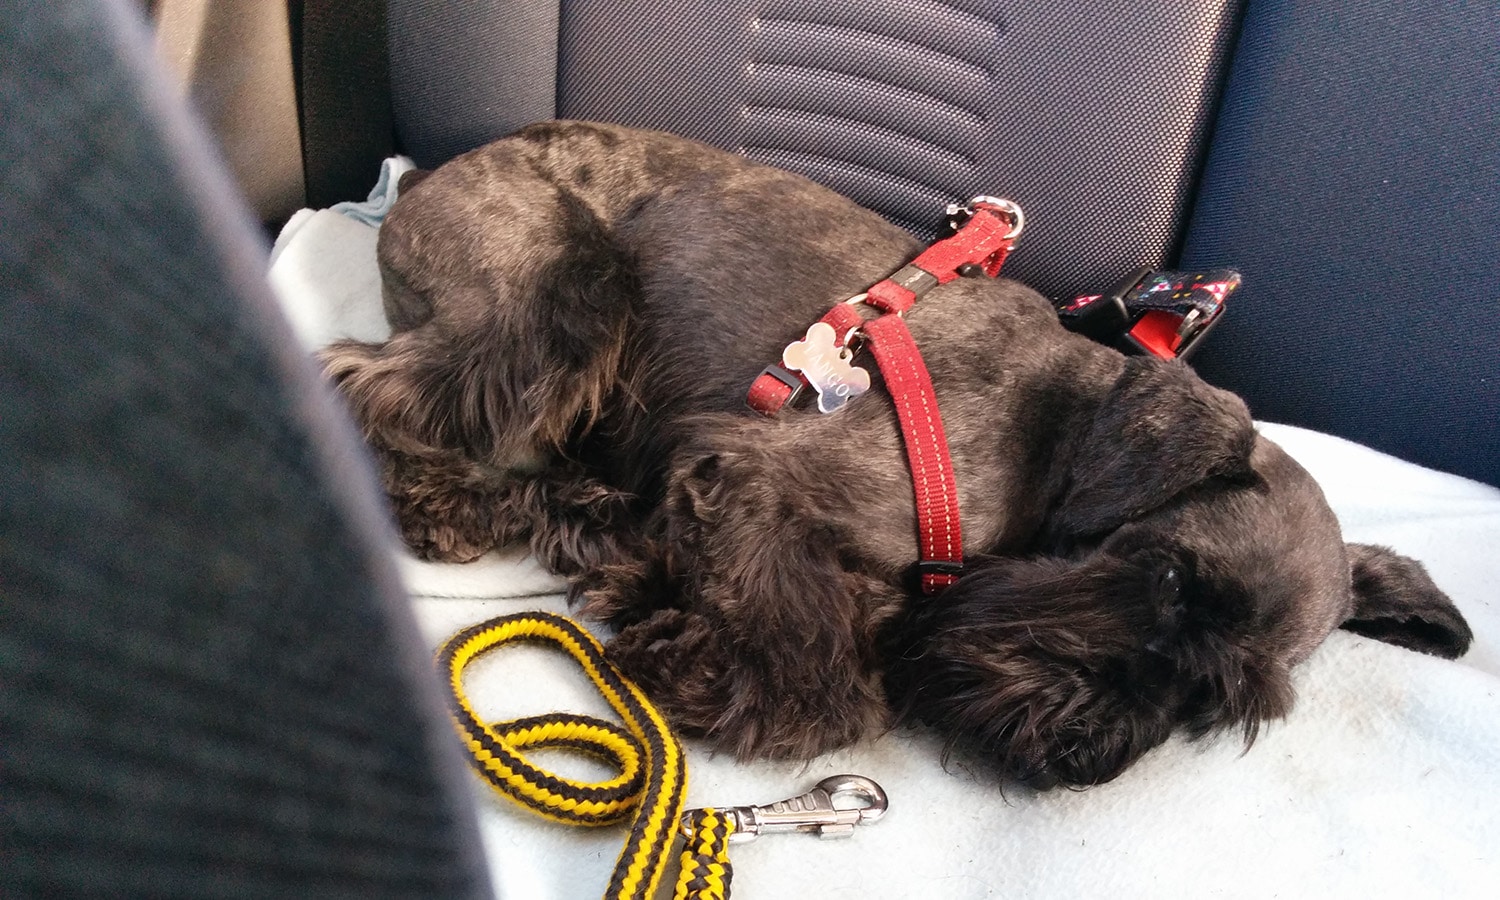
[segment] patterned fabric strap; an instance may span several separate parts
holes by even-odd
[[[1148,353],[1166,359],[1182,359],[1191,354],[1220,319],[1228,298],[1241,284],[1240,273],[1225,268],[1193,272],[1178,272],[1143,269],[1136,271],[1109,293],[1078,296],[1058,310],[1061,323],[1068,329],[1132,354]]]
[[[1227,298],[1241,283],[1240,273],[1227,269],[1214,269],[1196,273],[1153,271],[1143,278],[1122,297],[1128,310],[1163,310],[1185,315],[1194,310],[1207,319],[1219,315]]]

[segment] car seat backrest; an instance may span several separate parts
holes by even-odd
[[[966,0],[484,0],[469,4],[390,0],[393,91],[399,138],[428,167],[527,123],[552,116],[600,119],[675,131],[809,175],[929,238],[943,203],[983,192],[1015,198],[1028,212],[1027,232],[1005,271],[1055,299],[1100,290],[1137,265],[1233,266],[1247,276],[1233,309],[1194,362],[1208,379],[1244,394],[1256,416],[1336,433],[1421,463],[1500,485],[1500,327],[1493,312],[1500,258],[1493,250],[1500,223],[1500,16],[1494,4],[1416,5],[1387,0],[1152,3]]]
[[[1232,0],[1154,7],[1127,0],[1088,3],[1048,2],[841,0],[615,0],[601,2],[441,4],[425,0],[391,0],[393,84],[399,136],[421,164],[429,166],[541,117],[598,119],[673,131],[811,176],[928,239],[938,231],[945,203],[985,192],[1014,198],[1028,213],[1028,231],[1006,271],[1051,296],[1107,286],[1134,265],[1160,263],[1175,252],[1240,5]],[[552,82],[546,59],[552,27],[556,28],[555,106],[517,85]]]
[[[1248,9],[1183,259],[1183,265],[1235,264],[1246,276],[1234,309],[1194,363],[1207,379],[1245,395],[1256,417],[1329,431],[1422,464],[1500,485],[1500,133],[1500,7],[1495,4],[1415,4],[1394,0],[1324,3],[1313,0],[1259,0]]]

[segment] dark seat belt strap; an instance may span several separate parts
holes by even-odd
[[[290,11],[298,89],[298,102],[307,204],[316,208],[347,200],[363,200],[377,177],[382,160],[394,153],[394,131],[387,43],[385,0],[292,0]]]

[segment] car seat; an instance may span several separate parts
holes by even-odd
[[[1493,10],[1461,4],[1430,8],[1388,0],[1155,3],[850,2],[793,0],[432,3],[428,0],[390,0],[391,94],[399,145],[429,167],[540,118],[596,119],[673,131],[811,176],[930,240],[946,203],[982,193],[1009,196],[1027,211],[1027,231],[1005,272],[1057,300],[1109,287],[1137,266],[1238,267],[1246,278],[1221,328],[1194,361],[1206,379],[1244,395],[1256,417],[1338,434],[1419,463],[1500,485],[1500,360],[1492,297],[1500,266],[1492,249],[1500,218],[1500,80],[1495,61],[1500,22]]]
[[[144,27],[124,0],[15,0],[0,21],[0,133],[8,164],[0,175],[0,453],[0,797],[0,894],[485,896],[488,888],[464,774],[383,544],[390,538],[356,440],[289,341],[263,284],[255,229],[202,137],[150,63]],[[1247,282],[1197,363],[1208,378],[1245,394],[1255,415],[1338,433],[1428,465],[1500,485],[1500,390],[1492,299],[1500,209],[1500,73],[1495,12],[1469,4],[1416,9],[1388,0],[1168,4],[948,2],[544,2],[389,0],[389,93],[397,146],[429,166],[540,117],[594,118],[675,130],[813,176],[929,238],[945,202],[985,191],[1018,199],[1031,223],[1006,272],[1059,299],[1112,282],[1135,265],[1238,265]]]

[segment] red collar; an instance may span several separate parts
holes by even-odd
[[[902,317],[927,290],[967,274],[996,276],[1024,225],[1021,209],[1009,200],[980,196],[964,207],[949,206],[956,233],[931,245],[907,265],[861,294],[833,308],[809,330],[806,338],[788,346],[781,365],[770,365],[756,378],[747,395],[747,405],[766,416],[774,415],[805,386],[812,385],[819,392],[820,410],[832,411],[868,386],[868,374],[849,364],[854,350],[847,345],[858,337],[868,344],[896,408],[913,477],[921,558],[918,566],[924,593],[933,594],[955,582],[962,569],[963,554],[956,479],[930,375]],[[861,302],[883,312],[867,323],[855,307]]]

